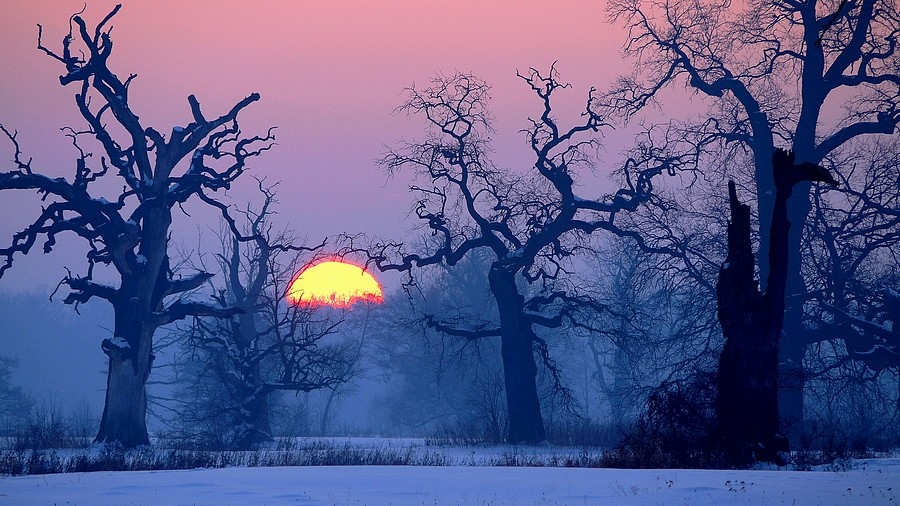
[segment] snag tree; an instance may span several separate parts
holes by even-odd
[[[794,187],[801,181],[816,181],[837,184],[834,178],[822,167],[808,163],[794,165],[794,154],[778,149],[772,161],[776,192],[768,255],[770,268],[764,292],[760,292],[755,276],[755,263],[751,243],[750,208],[738,201],[734,181],[729,182],[729,196],[732,218],[728,228],[728,255],[719,273],[717,288],[719,320],[726,340],[719,362],[717,417],[726,458],[731,464],[744,465],[756,460],[779,461],[777,451],[788,450],[779,437],[778,395],[778,348],[783,324],[789,255],[788,240],[791,224],[788,218],[787,203]]]
[[[635,0],[614,0],[609,7],[610,17],[628,28],[625,53],[635,58],[635,74],[620,79],[612,103],[628,117],[661,100],[662,90],[681,82],[692,92],[705,98],[709,110],[682,127],[708,146],[742,146],[752,154],[761,252],[769,251],[769,225],[773,219],[776,190],[770,164],[778,142],[785,142],[800,162],[833,167],[828,161],[864,137],[894,135],[900,122],[900,54],[896,45],[900,30],[900,8],[895,0],[797,0],[732,2],[728,0],[678,0],[664,3]],[[788,220],[794,224],[788,238],[789,263],[786,290],[788,300],[779,352],[782,385],[779,402],[788,426],[797,430],[803,418],[804,359],[811,340],[803,323],[805,285],[800,266],[801,236],[811,210],[809,182],[799,182],[787,204]],[[764,253],[758,259],[763,290],[771,267]]]

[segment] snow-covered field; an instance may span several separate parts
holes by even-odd
[[[316,505],[389,504],[398,505],[415,504],[516,505],[529,504],[812,504],[830,505],[853,504],[896,504],[899,498],[894,489],[900,485],[900,464],[894,460],[869,464],[865,469],[841,472],[647,470],[642,471],[597,469],[470,467],[340,467],[244,468],[159,472],[83,473],[7,478],[0,480],[0,503],[22,505],[182,505],[293,504]]]
[[[730,504],[843,505],[896,505],[900,499],[900,459],[878,459],[855,462],[854,469],[845,472],[651,470],[459,466],[439,467],[391,466],[360,466],[204,469],[182,471],[78,473],[0,478],[0,505],[82,505],[86,506],[169,505],[589,505],[601,504],[698,505]]]

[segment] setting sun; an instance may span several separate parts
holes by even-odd
[[[287,295],[288,301],[293,304],[316,306],[328,305],[341,308],[349,307],[360,301],[379,303],[383,302],[383,293],[380,285],[372,275],[356,265],[341,261],[326,261],[309,266],[302,270],[292,283]]]

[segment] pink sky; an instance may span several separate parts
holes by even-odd
[[[577,114],[591,85],[602,87],[618,72],[627,70],[618,53],[625,34],[605,21],[604,2],[484,1],[315,1],[173,1],[127,2],[114,20],[112,69],[121,76],[138,73],[130,95],[136,111],[146,123],[164,131],[189,120],[187,94],[196,94],[208,116],[221,112],[251,92],[260,92],[262,100],[243,113],[242,127],[246,133],[263,132],[268,125],[277,125],[278,147],[252,163],[255,174],[280,182],[281,219],[312,240],[346,231],[401,238],[414,222],[401,223],[411,201],[402,180],[390,182],[374,163],[385,145],[420,136],[422,122],[390,113],[402,100],[403,87],[425,82],[437,72],[470,71],[493,85],[496,160],[502,165],[527,168],[531,161],[521,133],[529,114],[536,115],[538,103],[514,73],[532,66],[545,71],[555,60],[563,78],[575,87],[560,104]],[[0,90],[0,123],[19,131],[23,150],[35,159],[35,167],[50,174],[70,177],[73,149],[57,128],[67,125],[81,126],[72,98],[76,89],[59,86],[60,65],[36,50],[36,22],[44,25],[45,45],[58,49],[69,15],[81,9],[83,1],[0,2]],[[0,283],[0,291],[34,278],[33,265],[49,276],[44,282],[53,284],[63,275],[62,264],[81,269],[78,261],[43,257],[36,248],[29,259],[21,259]],[[33,194],[3,195],[0,199],[0,240],[5,245],[37,207]],[[91,25],[107,13],[115,2],[91,0],[83,16]],[[60,249],[72,245],[80,256],[85,249],[76,242],[61,242]],[[11,156],[6,142],[0,148],[3,161]],[[193,231],[198,219],[183,221]]]

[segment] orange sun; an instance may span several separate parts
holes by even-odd
[[[296,305],[307,305],[315,307],[326,305],[341,308],[347,308],[360,301],[379,303],[383,303],[383,293],[381,287],[372,275],[356,265],[342,261],[326,261],[306,266],[291,283],[287,296],[289,302]]]

